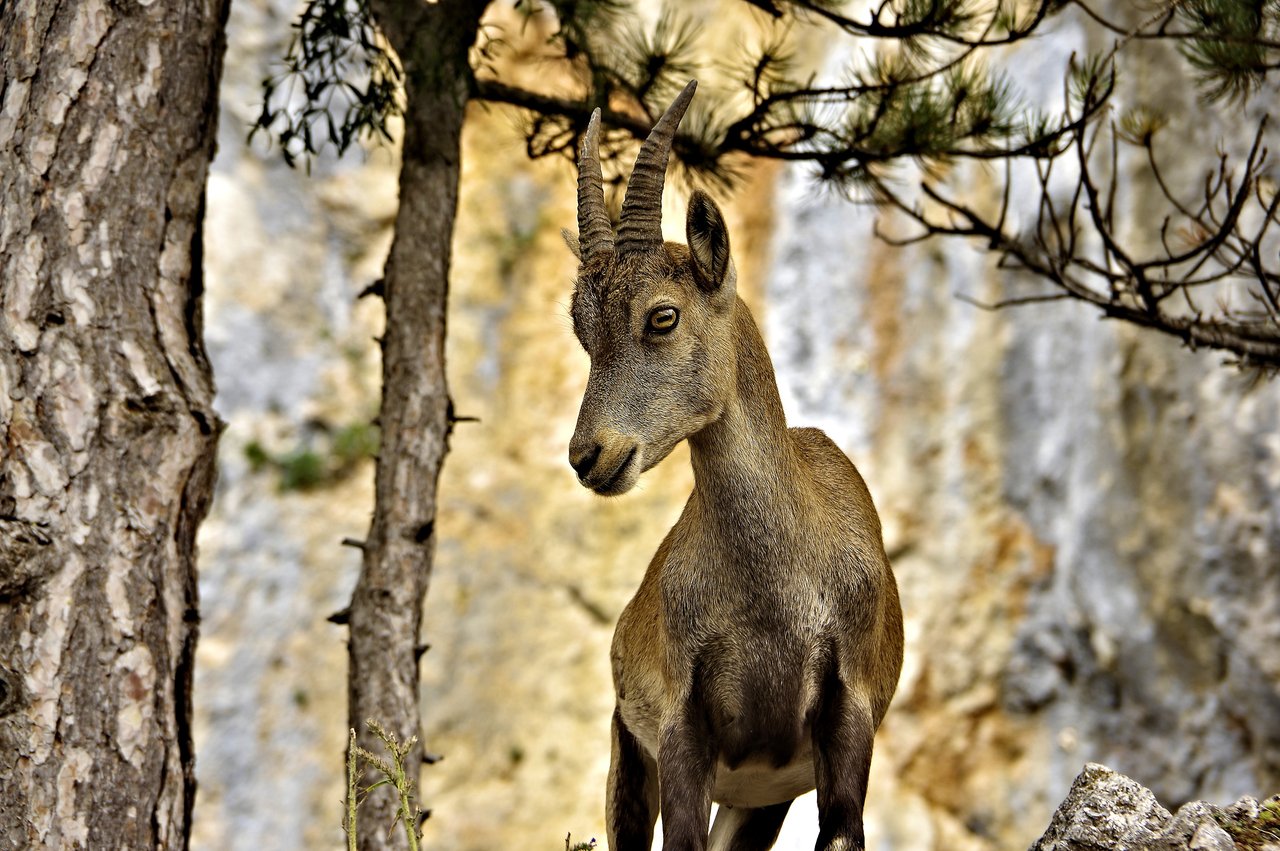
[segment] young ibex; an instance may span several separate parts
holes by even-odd
[[[875,508],[860,474],[833,442],[817,429],[787,429],[769,355],[746,305],[736,296],[736,277],[723,216],[707,194],[694,192],[687,215],[687,246],[663,242],[660,226],[662,191],[672,138],[696,86],[692,81],[660,119],[637,157],[615,237],[605,206],[598,150],[599,112],[593,115],[580,152],[578,239],[566,238],[581,260],[571,310],[575,333],[591,359],[589,378],[568,456],[583,485],[602,495],[621,495],[687,437],[696,482],[682,515],[660,546],[634,598],[619,618],[612,649],[616,703],[606,803],[611,851],[648,851],[660,809],[666,851],[707,848],[711,802],[721,805],[709,839],[712,849],[771,848],[792,799],[816,787],[820,817],[818,849],[863,849],[863,808],[874,737],[896,687],[902,656],[902,615]]]

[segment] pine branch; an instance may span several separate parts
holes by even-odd
[[[1056,0],[1039,0],[1031,14],[1024,22],[1008,27],[999,35],[1001,17],[993,12],[983,24],[967,0],[911,0],[896,4],[884,0],[875,6],[868,20],[860,21],[836,12],[839,4],[814,0],[783,0],[783,8],[810,14],[834,26],[847,35],[899,41],[924,38],[937,40],[968,48],[992,47],[1012,44],[1030,37],[1043,22],[1061,3]]]
[[[576,100],[548,95],[509,85],[497,79],[476,77],[472,94],[473,99],[514,106],[545,116],[563,117],[579,125],[584,133],[593,110],[599,106],[602,112],[602,121],[605,126],[629,132],[635,139],[644,140],[653,126],[650,119],[621,112],[601,105],[591,100]]]

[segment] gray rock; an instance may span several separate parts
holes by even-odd
[[[1233,820],[1252,820],[1257,818],[1261,811],[1261,806],[1257,800],[1251,797],[1246,796],[1241,798],[1223,810],[1225,816]],[[1268,799],[1269,802],[1280,796],[1273,796],[1273,799]]]
[[[1246,830],[1272,800],[1261,803],[1247,796],[1224,808],[1202,801],[1187,802],[1173,816],[1160,805],[1152,792],[1133,780],[1096,763],[1089,763],[1077,777],[1069,793],[1057,810],[1047,831],[1032,847],[1030,851],[1238,851],[1240,847],[1257,848],[1256,840],[1249,840],[1239,847],[1223,824],[1241,823]],[[1263,851],[1271,851],[1272,845],[1262,845]]]
[[[1200,825],[1192,836],[1188,847],[1193,851],[1235,851],[1235,845],[1226,831],[1213,820],[1206,820]]]
[[[1129,778],[1096,763],[1089,763],[1077,777],[1067,797],[1057,810],[1046,833],[1032,846],[1031,851],[1097,851],[1104,849],[1146,848],[1156,841],[1171,816],[1158,802],[1152,792]]]
[[[1178,851],[1189,848],[1219,849],[1224,848],[1228,851],[1232,851],[1234,845],[1224,831],[1217,825],[1215,814],[1221,814],[1221,808],[1199,801],[1186,804],[1178,810],[1170,822],[1163,827],[1157,839],[1150,844],[1149,851]],[[1226,845],[1214,844],[1218,839],[1226,839]]]

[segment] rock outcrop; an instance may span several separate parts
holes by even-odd
[[[1077,777],[1069,793],[1056,812],[1046,833],[1031,847],[1030,851],[1280,851],[1280,795],[1261,802],[1245,796],[1226,808],[1200,801],[1187,803],[1172,814],[1158,803],[1153,793],[1135,781],[1098,764],[1090,762]]]

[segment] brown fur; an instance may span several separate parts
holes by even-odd
[[[862,811],[874,734],[895,690],[902,659],[902,618],[896,586],[883,546],[879,520],[863,480],[844,454],[818,429],[787,429],[768,353],[747,307],[738,297],[723,218],[707,196],[695,192],[687,221],[688,247],[667,243],[621,253],[585,251],[572,306],[575,331],[591,358],[591,371],[569,456],[584,485],[606,496],[624,493],[681,440],[689,439],[696,484],[680,518],[660,546],[615,632],[612,655],[617,704],[606,807],[611,849],[648,849],[659,807],[668,851],[707,848],[710,803],[723,805],[710,839],[714,849],[767,849],[773,842],[791,799],[817,787],[820,815],[819,849],[863,848]],[[664,306],[679,309],[679,322],[669,334],[646,331],[651,311]]]

